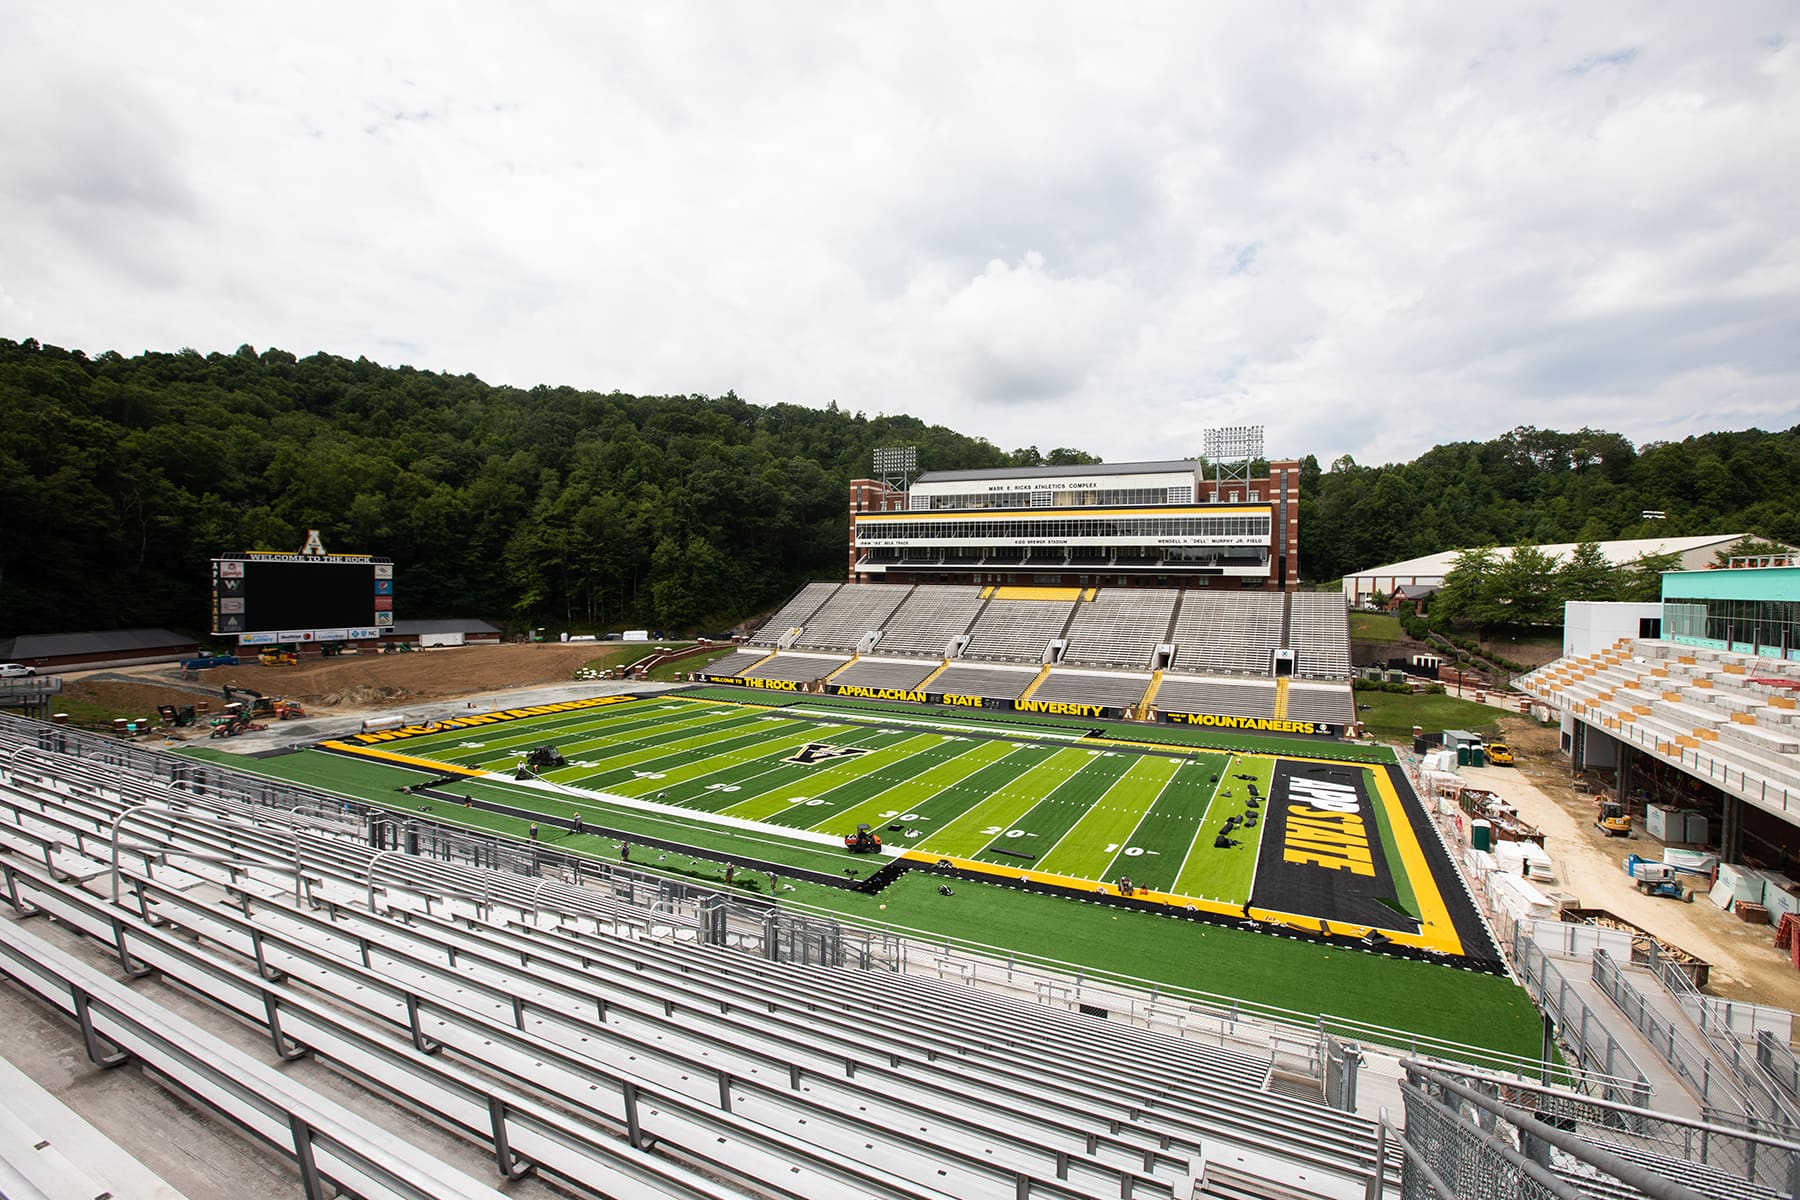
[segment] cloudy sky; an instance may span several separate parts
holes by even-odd
[[[1264,423],[1270,454],[1403,460],[1440,441],[1491,437],[1518,424],[1615,429],[1640,442],[1713,429],[1800,424],[1800,9],[1789,3],[1670,4],[792,4],[347,5],[0,3],[0,334],[89,350],[320,350],[517,384],[709,394],[919,416],[1010,447],[1079,446],[1113,461],[1194,453],[1208,425]]]

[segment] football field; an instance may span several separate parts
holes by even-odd
[[[1487,959],[1493,951],[1459,888],[1439,884],[1451,876],[1444,852],[1397,767],[1332,757],[1333,742],[1319,741],[1317,757],[1140,744],[1076,729],[1025,729],[952,713],[872,711],[673,696],[615,697],[469,717],[340,739],[326,748],[476,780],[513,782],[518,805],[557,820],[585,807],[588,821],[603,821],[607,806],[622,806],[834,848],[864,823],[880,833],[886,858],[950,866],[978,876],[1179,908],[1248,922],[1358,938],[1374,931],[1393,943],[1452,956]],[[521,762],[540,746],[554,746],[566,763],[521,778]]]

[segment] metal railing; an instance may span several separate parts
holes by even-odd
[[[1641,991],[1629,981],[1605,949],[1595,949],[1592,959],[1592,979],[1644,1036],[1647,1042],[1699,1098],[1704,1119],[1792,1137],[1795,1130],[1786,1122],[1759,1114],[1751,1099],[1727,1071],[1715,1069],[1713,1058],[1692,1042],[1675,1024],[1656,1011]]]
[[[1660,954],[1652,942],[1647,963],[1699,1032],[1712,1060],[1723,1065],[1744,1097],[1752,1116],[1784,1132],[1784,1136],[1800,1136],[1800,1102],[1790,1089],[1780,1089],[1782,1052],[1789,1064],[1795,1062],[1788,1043],[1792,1030],[1792,1013],[1701,994],[1679,963]]]
[[[1616,1185],[1591,1191],[1585,1185],[1613,1179],[1655,1200],[1697,1200],[1701,1197],[1750,1193],[1757,1187],[1777,1196],[1794,1197],[1800,1185],[1800,1143],[1618,1103],[1562,1089],[1409,1060],[1403,1092],[1407,1120],[1399,1136],[1414,1148],[1448,1192],[1437,1191],[1426,1178],[1403,1181],[1403,1196],[1453,1195],[1457,1197],[1570,1196],[1617,1193]]]
[[[1791,1103],[1800,1099],[1800,1059],[1796,1058],[1790,1044],[1784,1040],[1779,1040],[1765,1030],[1756,1034],[1756,1060],[1770,1080]]]
[[[1512,947],[1526,987],[1555,1024],[1559,1037],[1574,1050],[1581,1063],[1599,1072],[1604,1078],[1598,1094],[1619,1103],[1640,1106],[1647,1105],[1653,1090],[1647,1077],[1626,1049],[1613,1037],[1607,1022],[1591,1009],[1535,941],[1515,934]]]

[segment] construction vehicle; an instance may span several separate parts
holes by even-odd
[[[239,666],[239,660],[236,655],[225,653],[180,660],[178,665],[182,671],[196,671],[225,666]]]
[[[549,769],[561,768],[567,765],[567,759],[552,745],[544,745],[532,750],[525,760],[523,765],[534,774]]]
[[[1501,765],[1510,766],[1514,765],[1514,758],[1510,748],[1503,742],[1494,741],[1485,743],[1484,749],[1487,763],[1491,765]]]
[[[196,720],[196,710],[194,705],[188,705],[178,708],[173,705],[158,705],[158,711],[164,725],[170,727],[185,727],[194,725]]]
[[[233,737],[246,732],[266,730],[267,726],[254,723],[251,717],[251,713],[240,704],[230,704],[225,713],[213,719],[210,734],[212,738]]]
[[[228,710],[242,705],[251,718],[271,718],[285,720],[307,717],[306,710],[301,702],[277,697],[268,697],[256,690],[228,684],[225,690],[229,695],[247,698],[247,703],[234,701],[226,706]]]
[[[1595,824],[1607,837],[1618,836],[1630,837],[1632,833],[1632,820],[1621,802],[1613,800],[1601,800]]]
[[[1634,880],[1639,891],[1652,896],[1672,898],[1691,903],[1693,893],[1684,886],[1679,878],[1680,874],[1696,874],[1700,873],[1673,864],[1644,859],[1636,855],[1629,855],[1624,861],[1626,873]]]
[[[858,825],[856,833],[843,837],[845,849],[853,853],[878,853],[881,849],[881,840],[878,834],[874,833],[866,822]]]
[[[262,650],[259,656],[259,661],[262,666],[298,665],[298,656],[295,651],[285,648],[270,648]]]

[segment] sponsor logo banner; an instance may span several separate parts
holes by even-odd
[[[1170,712],[1158,710],[1158,719],[1169,723],[1213,727],[1222,729],[1294,734],[1329,737],[1335,735],[1335,727],[1329,724],[1309,721],[1203,713]]]
[[[449,730],[482,726],[548,714],[580,711],[620,703],[632,702],[634,697],[614,695],[563,702],[541,704],[484,713],[477,713],[393,729],[349,735],[348,741],[362,745],[374,745]]]

